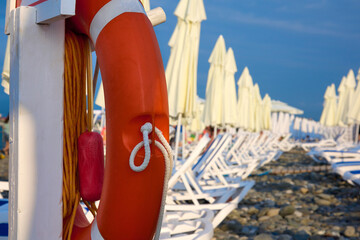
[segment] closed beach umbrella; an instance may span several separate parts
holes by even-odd
[[[272,123],[271,122],[271,99],[269,95],[267,94],[266,94],[263,99],[262,104],[262,110],[263,114],[262,123],[262,129],[267,130],[271,130]]]
[[[339,108],[343,108],[343,106],[345,102],[345,86],[346,78],[347,77],[343,76],[341,81],[337,90],[338,92],[338,98],[336,114],[335,121],[336,125],[338,125],[341,117],[341,113],[343,110]]]
[[[278,115],[280,115],[276,112],[272,112],[271,115],[271,126],[272,132],[276,132],[277,129],[276,129],[278,121]]]
[[[207,84],[206,89],[206,99],[204,111],[204,122],[206,126],[217,126],[222,124],[222,116],[223,98],[224,76],[224,70],[226,50],[224,38],[221,34],[217,41],[209,59],[210,67],[208,74]]]
[[[141,0],[142,3],[144,7],[145,11],[149,11],[150,9],[150,0]]]
[[[285,122],[285,114],[284,112],[280,112],[278,116],[278,120],[276,125],[274,133],[275,132],[281,134],[283,133],[283,126]]]
[[[327,115],[328,107],[328,98],[330,87],[329,85],[326,89],[324,96],[324,100],[323,109],[320,119],[320,123],[324,125],[325,125],[325,120]]]
[[[235,79],[234,75],[237,70],[234,54],[232,48],[229,48],[226,54],[225,61],[225,70],[224,83],[224,91],[223,95],[224,99],[223,104],[223,119],[222,121],[223,125],[228,125],[235,126],[237,123],[237,109],[236,105],[237,103],[236,92]]]
[[[348,119],[350,124],[356,123],[360,123],[360,68],[357,75],[357,81],[358,81],[355,93],[354,92],[354,97],[353,97],[350,110],[348,115]]]
[[[251,76],[247,67],[245,67],[238,81],[238,100],[237,104],[238,114],[238,118],[239,126],[247,130],[252,130],[251,126],[254,124],[249,122],[253,120],[253,118],[254,117],[250,116],[253,111],[251,109],[252,96],[253,88],[253,81]]]
[[[327,96],[328,107],[326,115],[325,122],[323,125],[328,126],[335,126],[336,124],[336,113],[337,105],[336,98],[337,98],[334,84],[332,84],[329,88],[329,92]]]
[[[249,130],[247,131],[255,131],[255,124],[256,126],[255,119],[255,109],[256,111],[255,95],[254,97],[255,93],[254,88],[255,86],[253,84],[252,91],[250,91],[249,114],[248,113],[249,118],[248,123],[249,125],[247,129]]]
[[[205,125],[202,120],[203,113],[205,100],[198,97],[197,96],[196,107],[196,112],[195,116],[191,121],[189,130],[193,132],[198,132],[202,131],[205,127]]]
[[[202,0],[181,0],[175,10],[174,15],[177,16],[178,21],[174,31],[169,41],[169,45],[171,48],[170,55],[165,72],[167,84],[169,109],[170,123],[176,123],[173,121],[176,117],[178,126],[177,128],[174,157],[177,158],[180,130],[180,126],[182,117],[189,119],[193,119],[196,113],[197,81],[197,71],[201,21],[206,19],[205,9]],[[183,145],[185,135],[183,130]]]
[[[296,133],[296,139],[299,139],[301,136],[301,129],[300,131],[301,125],[301,118],[299,117],[295,117],[294,123],[293,126],[294,133]]]
[[[284,115],[284,119],[282,124],[281,125],[281,133],[286,134],[290,132],[290,130],[291,118],[289,113],[285,113]]]
[[[309,130],[308,125],[308,120],[305,118],[303,118],[301,124],[301,131],[303,135],[303,138],[306,138],[308,135]]]
[[[178,17],[178,22],[172,35],[169,42],[171,49],[169,60],[165,71],[166,75],[169,103],[169,116],[176,119],[180,114],[186,118],[193,118],[195,111],[197,88],[197,75],[198,57],[201,21],[206,19],[205,9],[202,0],[181,0],[178,5],[174,13]]]
[[[2,80],[1,85],[4,89],[4,92],[9,95],[10,70],[10,44],[9,37],[8,37],[6,49],[5,54],[3,69],[2,76]]]
[[[338,89],[339,95],[339,100],[337,108],[336,117],[336,121],[337,125],[342,126],[346,126],[347,122],[347,118],[350,107],[351,101],[353,97],[355,90],[355,84],[356,86],[355,78],[353,70],[350,70],[347,76],[348,77],[343,77],[343,78]]]
[[[254,85],[253,92],[253,99],[254,117],[254,128],[255,132],[260,132],[262,128],[262,120],[263,116],[262,111],[262,101],[258,84],[257,83]]]

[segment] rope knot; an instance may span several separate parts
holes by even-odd
[[[142,132],[143,136],[143,141],[142,141],[135,146],[130,155],[129,162],[130,167],[133,171],[138,172],[145,170],[148,165],[150,160],[151,152],[150,147],[151,141],[149,138],[148,134],[152,132],[153,128],[152,123],[148,122],[141,126],[140,131]],[[172,152],[170,147],[166,140],[159,129],[155,127],[155,132],[159,139],[160,139],[161,143],[155,140],[155,145],[160,149],[164,156],[164,158],[167,158],[172,159]],[[145,156],[143,162],[140,166],[136,166],[134,163],[135,159],[135,157],[137,153],[141,147],[144,147],[145,151]],[[171,168],[169,169],[172,169],[172,162],[170,162]]]
[[[145,123],[141,128],[142,129],[140,129],[143,134],[145,134],[145,132],[150,133],[152,130],[152,124],[149,122]]]

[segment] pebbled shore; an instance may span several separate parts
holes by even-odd
[[[255,185],[241,202],[236,210],[232,211],[222,224],[215,229],[213,239],[240,240],[316,240],[326,239],[333,240],[360,239],[360,189],[349,184],[333,173],[327,171],[325,166],[314,162],[311,158],[307,157],[303,151],[296,150],[284,153],[278,160],[270,163],[253,173],[249,178],[256,181]],[[0,180],[8,181],[8,157],[0,160]],[[287,169],[303,169],[309,167],[313,169],[321,169],[321,171],[306,172],[286,174]],[[284,171],[269,171],[274,170],[284,169]],[[267,172],[271,174],[258,176]]]
[[[214,239],[269,240],[290,240],[347,239],[360,239],[360,189],[347,183],[335,174],[327,171],[327,167],[315,162],[310,158],[306,156],[304,151],[297,149],[285,153],[276,161],[268,163],[248,178],[256,181],[255,185],[239,205],[214,232]],[[280,171],[275,174],[271,170],[288,169],[320,169],[320,171],[293,173],[280,173]],[[260,176],[265,173],[271,174]]]

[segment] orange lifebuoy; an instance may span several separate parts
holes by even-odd
[[[143,135],[140,131],[141,126],[147,122],[160,129],[168,142],[169,128],[169,121],[166,84],[164,70],[159,48],[153,28],[142,7],[138,0],[76,0],[76,15],[67,21],[67,26],[80,33],[86,34],[93,42],[97,55],[103,81],[106,107],[107,140],[104,184],[97,216],[93,224],[86,224],[82,211],[78,211],[72,234],[72,239],[95,239],[91,232],[96,227],[100,239],[152,239],[154,235],[159,216],[163,192],[165,165],[163,154],[155,145],[157,137],[154,130],[149,134],[151,154],[151,160],[144,171],[136,172],[129,167],[129,157],[133,148],[143,140]],[[140,165],[143,161],[145,154],[143,147],[135,157],[135,165]]]

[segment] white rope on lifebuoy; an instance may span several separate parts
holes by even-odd
[[[173,156],[171,147],[166,140],[161,131],[162,130],[159,130],[156,126],[155,128],[155,132],[158,137],[165,148],[168,156],[170,160],[169,162],[170,166],[170,172],[173,168]],[[171,171],[170,174],[171,176]],[[165,155],[164,156],[165,158]]]
[[[165,206],[166,196],[168,185],[168,180],[170,179],[172,167],[173,166],[172,159],[172,151],[170,146],[166,140],[162,133],[159,129],[155,127],[155,132],[158,137],[160,141],[155,140],[155,146],[159,148],[162,153],[164,157],[165,163],[165,169],[164,182],[160,212],[158,220],[157,227],[154,239],[159,239],[161,228],[164,211]],[[150,149],[150,145],[152,141],[148,139],[148,134],[150,134],[152,130],[152,126],[151,123],[146,123],[141,127],[141,131],[143,134],[143,140],[135,146],[130,155],[129,164],[131,169],[136,172],[140,172],[146,169],[149,163],[151,154]],[[145,151],[145,157],[143,163],[139,166],[135,166],[134,161],[135,157],[137,153],[144,145]]]
[[[148,136],[152,131],[152,124],[148,122],[144,124],[141,128],[141,132],[143,133],[143,141],[142,141],[135,146],[130,155],[129,162],[130,167],[133,171],[138,172],[145,170],[148,165],[150,160],[151,152],[150,148],[151,140],[149,140]],[[165,159],[168,158],[172,159],[172,151],[170,146],[166,140],[162,133],[159,129],[155,127],[155,132],[158,137],[160,141],[160,142],[155,140],[155,146],[157,146],[161,151],[162,152]],[[145,155],[143,163],[139,166],[136,166],[134,162],[135,158],[135,157],[138,152],[143,146],[145,149]],[[169,162],[170,166],[170,169],[172,169],[172,161]]]
[[[152,124],[150,123],[146,123],[141,127],[141,131],[143,134],[143,141],[136,145],[132,151],[130,157],[129,161],[130,167],[133,171],[138,172],[145,170],[149,163],[151,154],[150,149],[148,134],[150,134],[152,130]],[[140,166],[136,166],[134,162],[135,157],[140,148],[144,146],[145,150],[145,157],[143,162]]]
[[[165,172],[163,189],[161,206],[160,210],[160,214],[158,220],[156,231],[154,239],[157,240],[159,239],[161,230],[162,223],[165,207],[167,193],[168,187],[168,182],[170,178],[171,174],[172,166],[172,154],[170,146],[169,145],[161,133],[161,135],[165,142],[165,147],[157,141],[155,141],[155,145],[160,149],[163,154],[165,161]],[[163,142],[160,136],[158,135],[161,141],[162,142]],[[155,130],[159,130],[156,127]]]

